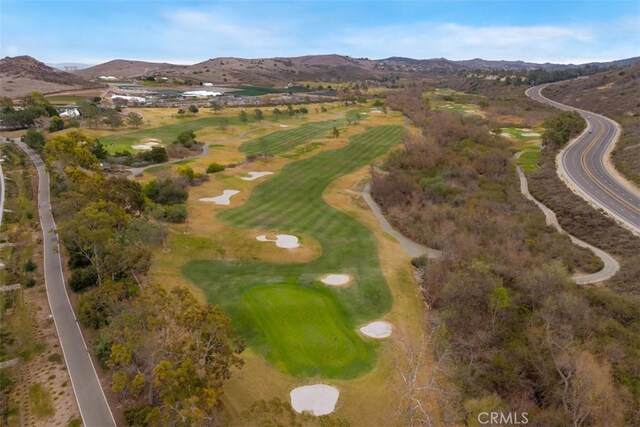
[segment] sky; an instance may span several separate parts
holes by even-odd
[[[478,58],[563,63],[581,63],[621,59],[640,55],[640,0],[605,0],[534,1],[516,0],[488,1],[481,0],[347,1],[288,1],[86,0],[62,1],[0,0],[0,56],[29,55],[48,63],[74,62],[96,64],[115,59],[131,59],[184,64],[192,64],[216,57],[231,56],[249,58],[295,56],[332,53],[375,59],[399,56],[421,59],[442,57],[454,60]]]

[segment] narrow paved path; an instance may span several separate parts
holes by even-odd
[[[44,267],[46,291],[57,332],[84,426],[89,427],[106,427],[117,426],[109,406],[70,302],[65,284],[55,223],[51,211],[49,184],[49,175],[40,156],[17,139],[16,144],[27,153],[36,166],[39,178],[38,197],[38,208],[43,236],[44,252]]]
[[[527,199],[535,203],[544,214],[546,218],[546,223],[554,227],[558,232],[568,235],[572,242],[576,245],[590,250],[601,259],[604,265],[602,269],[595,273],[587,275],[571,276],[575,283],[580,285],[596,283],[606,280],[614,276],[618,272],[620,267],[617,261],[609,254],[601,250],[566,232],[560,225],[554,212],[531,195],[528,188],[528,183],[525,175],[520,166],[516,166],[517,171],[520,182],[520,191]],[[516,153],[516,160],[520,157],[521,153]]]
[[[587,121],[587,127],[584,132],[569,143],[558,155],[556,161],[559,175],[566,182],[570,189],[593,205],[600,208],[610,216],[635,234],[640,236],[640,190],[624,179],[615,169],[611,163],[610,157],[621,132],[619,124],[605,116],[559,103],[543,96],[542,91],[550,84],[545,84],[527,89],[525,93],[530,98],[562,110],[576,111]]]
[[[438,250],[427,247],[408,238],[393,228],[383,215],[380,208],[371,195],[370,190],[370,184],[367,183],[362,192],[364,199],[369,206],[384,231],[394,237],[400,244],[406,253],[413,258],[423,256],[425,256],[430,259],[435,259],[441,256],[442,252]]]

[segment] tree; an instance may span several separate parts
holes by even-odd
[[[180,133],[176,138],[176,140],[172,143],[179,145],[189,148],[196,143],[196,135],[194,131],[190,130],[185,130]]]
[[[114,203],[121,207],[126,212],[131,215],[136,215],[143,211],[145,207],[145,202],[144,195],[142,191],[142,186],[136,181],[131,180],[125,177],[119,177],[111,176],[106,181],[104,187],[104,200]]]
[[[239,118],[242,123],[247,123],[248,121],[248,115],[246,111],[242,110],[239,114]]]
[[[261,121],[264,117],[264,114],[262,110],[260,109],[255,109],[254,112],[254,117],[256,121],[261,122]]]
[[[180,108],[177,110],[177,114],[181,117],[185,115],[186,111],[184,109]]]
[[[50,138],[45,146],[45,160],[51,165],[57,166],[60,173],[65,175],[67,167],[78,167],[93,170],[99,170],[98,162],[95,156],[89,149],[94,140],[80,131],[74,130],[62,135],[57,135]]]
[[[137,129],[143,124],[143,116],[136,112],[131,112],[127,114],[126,119],[128,125],[133,127]]]
[[[188,197],[188,192],[182,187],[169,178],[158,181],[157,179],[150,182],[143,187],[143,191],[147,197],[156,203],[164,205],[170,205],[184,203]]]
[[[332,130],[332,134],[334,138],[338,138],[340,133],[338,128],[335,125]]]
[[[42,107],[47,108],[52,106],[42,93],[34,91],[26,95],[22,99],[22,103],[23,107]]]
[[[112,109],[104,109],[104,123],[109,126],[110,126],[112,130],[119,127],[123,126],[124,122],[122,117],[116,110]]]
[[[193,114],[197,114],[199,111],[198,107],[194,105],[190,105],[188,111]]]
[[[104,146],[100,141],[99,139],[96,139],[91,142],[87,144],[91,153],[93,153],[96,158],[100,160],[104,160],[107,159],[108,153],[108,152]]]
[[[100,118],[102,113],[100,107],[92,103],[90,103],[82,99],[78,104],[78,109],[81,115],[83,121],[85,121],[90,128],[99,126]]]
[[[40,132],[33,128],[29,128],[23,138],[25,143],[32,149],[36,151],[40,152],[44,149],[45,143],[45,139],[44,135]]]
[[[212,100],[210,103],[210,107],[212,111],[216,114],[224,109],[224,105],[220,102],[215,100]]]
[[[60,234],[68,250],[86,259],[91,265],[97,275],[97,282],[101,283],[101,279],[118,271],[118,267],[107,264],[107,256],[109,251],[114,250],[118,251],[123,248],[117,248],[113,241],[118,233],[126,228],[130,217],[122,208],[112,202],[101,201],[90,203],[76,214],[71,220],[64,222],[60,228]]]
[[[137,401],[157,410],[160,425],[214,425],[224,381],[230,378],[232,366],[239,367],[242,363],[239,355],[243,348],[242,343],[233,335],[230,320],[219,307],[200,304],[186,288],[176,288],[169,291],[157,284],[144,289],[138,297],[125,301],[119,312],[101,332],[101,341],[107,344],[106,364],[111,371],[113,380],[112,389],[123,402]]]
[[[259,140],[259,142],[261,149],[263,158],[265,158],[266,159],[269,153],[269,141],[267,138],[263,137],[262,136]]]
[[[0,112],[3,113],[10,112],[14,110],[13,106],[13,102],[11,98],[6,96],[0,96]]]
[[[229,121],[228,119],[223,117],[218,122],[218,129],[222,131],[226,131],[227,130],[229,125]]]
[[[51,123],[49,127],[49,132],[54,132],[59,131],[64,129],[64,122],[60,117],[56,115],[51,118]]]

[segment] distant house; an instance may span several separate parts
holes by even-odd
[[[202,86],[208,87],[212,87],[214,86],[213,83],[209,82],[205,82],[201,84],[203,85]]]
[[[111,95],[111,99],[113,100],[118,98],[129,101],[134,101],[141,104],[146,102],[146,98],[142,97],[123,95],[113,94],[115,95]]]
[[[117,80],[118,78],[114,76],[102,76],[98,77],[99,79],[104,80],[109,80],[114,81],[112,80]]]
[[[81,114],[77,108],[71,108],[69,109],[61,110],[59,113],[59,117],[62,118],[75,118],[80,117]]]

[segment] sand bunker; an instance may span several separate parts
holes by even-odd
[[[379,114],[384,113],[381,110],[377,109],[372,109],[371,112],[373,114]]]
[[[138,150],[150,151],[154,147],[160,145],[161,140],[155,139],[148,139],[146,143],[136,145],[132,145],[132,148]]]
[[[245,177],[241,177],[242,180],[248,181],[252,181],[261,177],[273,174],[273,172],[270,172],[265,171],[261,172],[248,172],[249,176]]]
[[[364,326],[359,329],[361,333],[367,336],[374,338],[385,338],[390,336],[392,332],[392,325],[385,321],[375,321]]]
[[[291,405],[294,410],[299,413],[307,412],[317,416],[326,415],[332,413],[335,409],[336,404],[339,397],[339,391],[335,387],[323,384],[315,384],[317,385],[304,386],[293,389],[290,393]]]
[[[500,136],[508,138],[513,138],[513,135],[504,132],[500,134]]]
[[[280,124],[279,127],[284,128],[288,128],[289,126],[290,125]]]
[[[320,279],[321,282],[330,286],[340,286],[348,284],[351,280],[351,276],[344,274],[327,274]]]
[[[521,133],[522,136],[527,137],[537,137],[541,136],[541,134],[536,132],[530,132],[526,133]]]
[[[216,197],[204,198],[200,198],[199,201],[206,202],[211,202],[220,205],[230,205],[230,198],[235,195],[241,191],[235,190],[224,190],[222,195]]]
[[[296,248],[300,246],[297,237],[292,235],[282,234],[277,234],[275,240],[269,239],[264,235],[260,235],[256,237],[257,240],[263,242],[275,242],[276,246],[282,248],[291,249]]]

